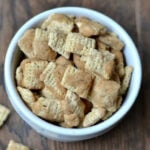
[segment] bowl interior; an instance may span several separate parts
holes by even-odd
[[[58,134],[63,136],[64,135],[73,136],[88,135],[103,131],[109,128],[120,120],[129,110],[133,104],[138,94],[141,82],[141,65],[139,56],[136,48],[133,42],[127,33],[118,24],[108,17],[98,12],[91,10],[83,8],[73,7],[64,7],[62,8],[58,8],[46,11],[36,16],[31,19],[21,27],[12,40],[9,46],[6,57],[5,62],[5,84],[8,96],[12,104],[18,113],[28,124],[34,128],[39,132],[43,132],[43,134],[47,135],[47,132],[51,131],[52,136]],[[125,47],[123,51],[127,65],[133,66],[134,68],[129,88],[127,93],[124,99],[123,103],[118,111],[105,121],[91,127],[80,129],[64,129],[66,128],[56,126],[41,119],[34,115],[25,105],[20,98],[18,94],[16,89],[15,78],[15,71],[17,66],[22,58],[22,53],[18,49],[17,42],[26,30],[33,27],[37,26],[39,24],[51,14],[60,13],[73,15],[78,16],[85,16],[102,24],[106,26],[111,31],[115,32],[124,43]]]

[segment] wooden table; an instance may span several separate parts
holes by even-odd
[[[150,1],[148,0],[35,0],[0,0],[0,103],[5,105],[11,109],[11,115],[4,126],[0,130],[0,150],[4,150],[6,147],[10,139],[23,143],[29,146],[33,150],[150,150],[150,101],[149,97],[150,87],[150,71],[149,67],[150,61]],[[4,86],[3,71],[5,56],[9,42],[15,33],[20,27],[23,23],[33,16],[45,10],[61,6],[81,6],[97,10],[111,17],[124,27],[129,34],[133,39],[139,51],[142,60],[143,66],[143,82],[141,90],[136,102],[131,110],[128,114],[114,129],[107,133],[99,137],[92,139],[84,141],[72,143],[67,143],[59,142],[48,139],[41,136],[32,129],[20,118],[11,105],[5,92]]]

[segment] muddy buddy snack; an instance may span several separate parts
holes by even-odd
[[[48,122],[67,128],[79,128],[92,126],[108,118],[119,109],[123,101],[123,97],[128,89],[133,70],[133,66],[127,66],[123,56],[124,45],[117,35],[109,30],[109,29],[100,23],[83,16],[76,17],[63,14],[52,14],[39,26],[35,28],[29,29],[24,33],[18,42],[18,47],[24,53],[24,58],[17,67],[15,76],[16,80],[17,89],[22,99],[27,106],[34,114]]]

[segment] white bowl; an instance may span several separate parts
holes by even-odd
[[[125,116],[132,106],[135,101],[138,94],[140,88],[142,75],[140,59],[136,48],[132,40],[124,29],[114,21],[110,18],[103,14],[90,9],[75,7],[62,7],[53,9],[43,12],[26,22],[18,31],[13,38],[8,48],[5,60],[4,72],[5,82],[6,91],[11,103],[16,111],[24,121],[28,123],[32,128],[45,137],[50,138],[61,141],[77,141],[81,140],[88,139],[101,135],[109,130],[121,120]],[[17,66],[21,58],[21,53],[18,49],[17,42],[26,30],[36,26],[49,16],[49,15],[54,13],[58,13],[69,14],[77,16],[85,16],[99,22],[108,27],[109,30],[115,32],[124,43],[125,47],[123,51],[127,65],[130,65],[134,67],[134,69],[128,91],[121,106],[118,111],[114,114],[108,119],[96,125],[90,127],[78,129],[70,129],[57,126],[53,124],[47,122],[41,119],[32,113],[26,106],[21,99],[16,89],[15,78],[14,80],[16,66]]]

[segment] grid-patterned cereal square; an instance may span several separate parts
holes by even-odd
[[[61,82],[62,85],[69,90],[71,90],[73,92],[77,93],[80,97],[85,98],[87,97],[90,87],[91,88],[93,77],[91,74],[75,68],[76,67],[70,66],[68,66],[65,71],[64,75]]]
[[[7,150],[28,150],[30,149],[26,146],[20,143],[17,143],[12,140],[10,140],[8,145]]]
[[[111,53],[107,51],[98,51],[97,53],[90,55],[86,57],[86,56],[84,57],[83,55],[82,59],[85,59],[86,63],[85,62],[85,67],[86,69],[102,76],[107,79],[110,79],[114,69],[114,61],[115,57],[114,54]]]
[[[33,42],[33,50],[36,58],[38,58],[44,60],[51,61],[55,60],[55,59],[57,55],[57,53],[51,49],[48,45],[48,32],[39,28],[36,28],[35,31],[35,36]]]
[[[86,50],[89,50],[91,48],[95,48],[95,39],[85,37],[79,33],[69,33],[67,36],[66,41],[64,46],[64,50],[67,52],[70,52],[75,53],[81,55],[88,55],[89,53],[90,52]]]
[[[30,29],[26,31],[18,42],[18,45],[21,51],[29,58],[34,58],[35,57],[34,54],[33,49],[33,45],[32,45],[35,34],[35,30],[34,29]]]
[[[26,60],[22,61],[21,66],[23,71],[23,75],[22,86],[28,89],[32,89],[34,90],[38,89],[42,89],[44,85],[42,81],[41,82],[39,78],[40,76],[40,75],[47,65],[48,63],[47,61],[32,59],[24,59]]]
[[[57,65],[56,63],[52,62],[50,62],[42,73],[40,77],[40,80],[44,82],[45,86],[47,86],[47,90],[46,88],[43,92],[47,95],[52,95],[49,93],[53,93],[53,96],[60,99],[63,99],[66,92],[66,90],[60,83],[62,79],[63,75],[65,71],[65,67],[61,65]]]
[[[7,118],[10,113],[10,110],[4,106],[0,104],[0,128],[2,126],[4,122]]]
[[[48,45],[55,51],[66,58],[69,59],[70,55],[70,53],[65,51],[64,48],[63,49],[66,39],[66,34],[63,33],[55,30],[51,31],[49,33],[49,40]]]

